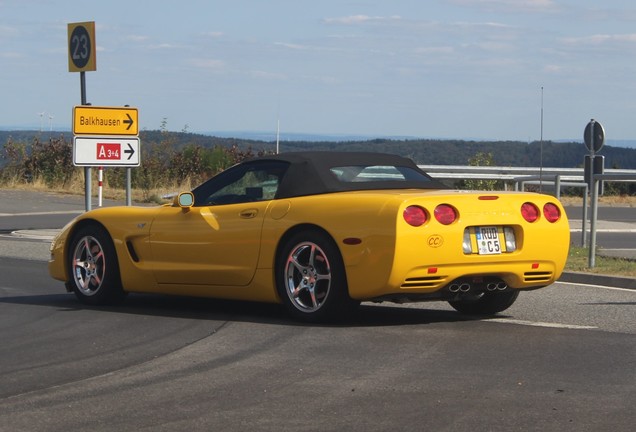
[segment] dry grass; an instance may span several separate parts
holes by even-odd
[[[626,207],[636,207],[636,196],[619,195],[621,196],[605,196],[599,197],[599,205],[607,206]],[[560,200],[563,205],[568,205],[581,206],[583,203],[583,197],[567,196],[561,196]]]
[[[24,181],[11,179],[2,185],[3,188],[11,189],[36,191],[75,195],[85,195],[85,186],[83,173],[77,173],[68,184],[62,186],[54,187],[47,186],[41,179],[36,179],[30,183],[24,183]],[[188,180],[182,183],[175,183],[151,190],[132,189],[132,201],[139,203],[151,203],[162,204],[170,201],[162,197],[185,191],[190,191],[195,186]],[[107,178],[104,178],[102,190],[102,195],[104,199],[111,199],[121,201],[126,198],[126,189],[114,188],[109,185]],[[97,195],[98,187],[98,181],[94,180],[91,185],[93,195]]]

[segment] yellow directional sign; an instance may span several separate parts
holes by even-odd
[[[73,135],[138,135],[138,108],[124,107],[75,106],[73,113]]]

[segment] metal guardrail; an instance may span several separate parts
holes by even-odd
[[[511,167],[444,165],[417,165],[422,169],[435,178],[439,180],[473,179],[478,180],[499,180],[517,182],[543,179],[548,182],[558,176],[561,181],[568,182],[583,182],[584,176],[583,168],[529,167]],[[611,175],[626,176],[615,178],[619,180],[633,179],[636,174],[636,170],[620,169],[606,169],[604,175]]]

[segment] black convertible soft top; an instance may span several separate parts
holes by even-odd
[[[410,159],[392,154],[365,152],[322,151],[308,151],[306,152],[291,152],[264,156],[253,159],[245,163],[261,163],[265,161],[281,161],[288,162],[289,166],[280,182],[276,198],[285,198],[335,192],[362,190],[409,189],[447,189],[444,185],[433,179],[423,171]],[[372,174],[365,177],[358,174],[366,169],[399,173],[393,179],[390,175]],[[352,173],[351,178],[347,177],[348,172]]]

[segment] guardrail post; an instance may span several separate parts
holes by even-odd
[[[561,190],[561,179],[560,175],[557,174],[555,177],[555,194],[556,198],[560,200]]]

